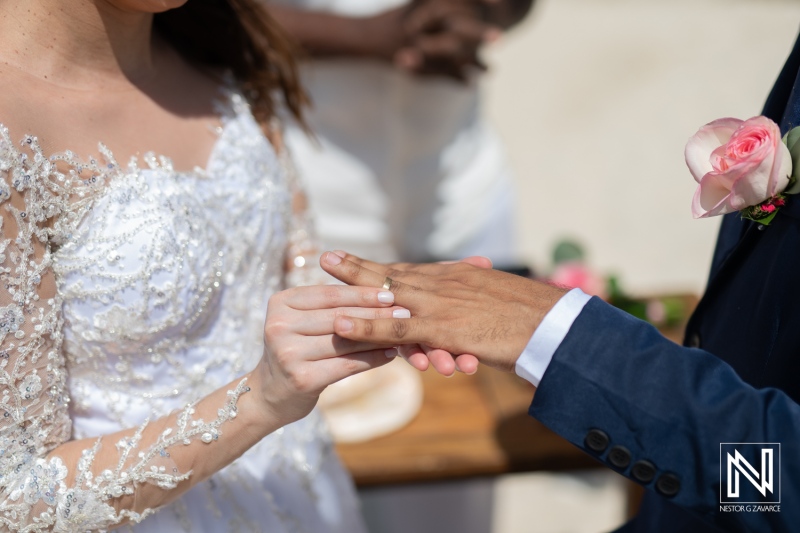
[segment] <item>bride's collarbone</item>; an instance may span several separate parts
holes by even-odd
[[[0,82],[0,123],[7,128],[11,142],[18,143],[27,135],[35,136],[45,155],[70,151],[82,158],[99,158],[98,145],[102,142],[112,153],[118,164],[125,165],[133,156],[141,160],[145,153],[150,152],[169,157],[177,170],[188,170],[205,166],[215,145],[220,119],[214,107],[214,101],[220,98],[219,86],[200,88],[200,98],[187,94],[187,100],[197,99],[195,103],[188,102],[182,112],[177,112],[134,88],[129,91],[101,92],[58,90],[33,84],[22,87],[7,78]]]

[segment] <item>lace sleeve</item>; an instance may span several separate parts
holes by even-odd
[[[281,147],[280,155],[282,166],[286,174],[292,196],[292,205],[286,262],[287,284],[290,287],[339,283],[329,275],[319,266],[320,246],[315,232],[313,218],[308,207],[308,199],[296,170],[286,149]]]
[[[137,521],[242,453],[252,443],[222,435],[222,425],[248,422],[230,422],[236,415],[240,396],[249,389],[243,379],[174,414],[102,438],[70,441],[69,401],[62,344],[61,302],[52,268],[54,248],[71,237],[70,228],[90,206],[90,199],[97,186],[103,165],[93,160],[86,164],[69,165],[69,172],[58,171],[59,162],[44,158],[33,136],[23,140],[24,152],[16,150],[4,128],[0,133],[0,346],[0,530],[21,532],[105,530],[127,520]],[[219,440],[225,444],[206,446]]]

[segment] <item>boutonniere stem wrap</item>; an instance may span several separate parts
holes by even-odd
[[[705,125],[688,141],[685,151],[686,162],[698,185],[692,204],[692,211],[695,218],[704,218],[739,211],[744,218],[752,220],[767,226],[787,203],[787,195],[800,193],[800,128],[795,128],[782,138],[777,124],[763,115],[744,121],[732,118],[723,118]]]

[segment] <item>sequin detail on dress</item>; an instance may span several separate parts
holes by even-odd
[[[194,417],[193,403],[254,367],[260,355],[264,308],[269,294],[284,287],[285,264],[301,265],[289,255],[289,248],[307,253],[311,229],[293,226],[300,215],[292,212],[291,199],[298,187],[253,120],[243,98],[234,91],[223,111],[223,127],[208,168],[189,173],[176,172],[167,158],[146,154],[143,169],[134,161],[123,169],[104,145],[99,146],[101,157],[82,160],[69,150],[46,158],[34,136],[25,137],[19,150],[3,126],[0,131],[0,207],[11,215],[0,229],[0,529],[29,532],[103,530],[123,520],[138,521],[151,513],[114,509],[115,499],[132,496],[146,482],[168,490],[192,474],[177,471],[170,459],[170,449],[197,441],[211,445],[235,416],[238,397],[249,390],[243,380],[229,392],[227,403],[219,408],[216,419],[207,422]],[[278,444],[264,468],[296,470],[302,478],[313,476],[330,453],[330,444],[316,414],[304,422],[281,431],[261,447]],[[96,437],[129,427],[139,427],[128,437],[112,444],[99,437],[72,467],[51,452],[72,438]],[[178,410],[177,424],[149,442],[142,436],[148,420]],[[101,446],[113,445],[120,461],[114,467],[92,475],[93,460]],[[289,514],[273,503],[275,516]]]

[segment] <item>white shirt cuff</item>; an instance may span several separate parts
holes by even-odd
[[[517,361],[515,368],[516,374],[538,387],[541,380],[554,354],[566,336],[575,320],[592,297],[575,287],[559,300],[547,314],[533,334],[529,342]]]

